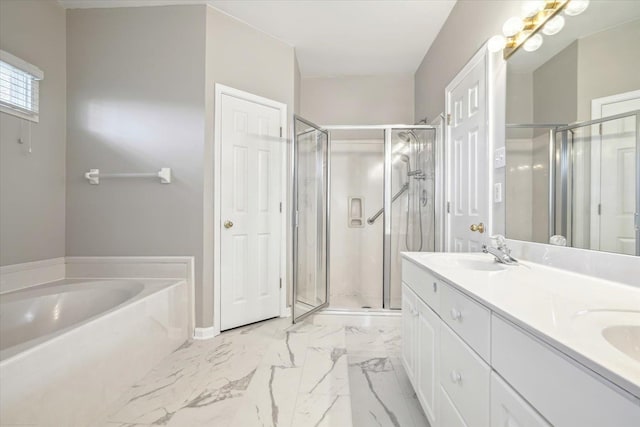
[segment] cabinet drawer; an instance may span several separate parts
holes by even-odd
[[[614,384],[606,384],[607,380],[588,370],[566,356],[502,318],[494,314],[492,320],[492,364],[494,369],[547,420],[553,425],[559,427],[567,426],[596,427],[608,426],[625,427],[637,427],[640,423],[640,400],[616,391]]]
[[[435,312],[439,311],[439,303],[441,283],[431,273],[407,260],[402,260],[402,281],[409,285],[416,295],[430,306]]]
[[[441,286],[440,315],[445,322],[468,344],[486,361],[490,361],[490,329],[491,311],[448,285],[444,284]]]
[[[497,374],[494,371],[491,375],[491,427],[502,427],[506,426],[513,427],[551,427],[548,423]]]
[[[467,424],[471,426],[488,426],[490,421],[490,380],[491,368],[449,328],[443,324],[441,330],[440,382],[455,406],[462,416]]]

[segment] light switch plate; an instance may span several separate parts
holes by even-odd
[[[494,202],[497,203],[503,202],[502,201],[502,183],[495,183],[494,186]]]
[[[506,152],[505,147],[503,147],[495,150],[494,157],[494,168],[498,168],[505,167],[506,163]]]

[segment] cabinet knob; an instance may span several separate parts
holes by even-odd
[[[450,374],[450,378],[453,383],[457,384],[461,383],[462,379],[462,377],[461,373],[455,370],[452,370]]]
[[[460,311],[455,308],[452,308],[450,311],[450,315],[453,320],[459,321],[462,319],[462,315]]]
[[[433,282],[433,291],[434,293],[437,292],[437,283],[435,282]]]

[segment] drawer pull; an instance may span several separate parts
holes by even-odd
[[[454,320],[459,321],[462,319],[462,315],[460,311],[454,308],[453,307],[450,311],[451,318]]]
[[[462,382],[462,377],[461,373],[454,370],[450,372],[450,378],[453,383],[458,384]]]
[[[434,293],[437,292],[437,283],[435,282],[433,282],[433,291]]]

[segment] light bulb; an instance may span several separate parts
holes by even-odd
[[[496,35],[492,37],[491,37],[488,42],[488,50],[493,53],[496,53],[504,49],[507,41],[506,38],[501,35]]]
[[[580,14],[586,10],[589,4],[589,0],[570,0],[566,7],[564,9],[564,13],[569,16],[575,16]]]
[[[522,11],[522,16],[526,18],[530,18],[534,16],[539,12],[543,10],[545,6],[545,0],[530,0],[524,2],[521,9]]]
[[[519,17],[512,17],[507,20],[503,26],[503,33],[505,37],[512,37],[524,28],[524,21]]]
[[[540,34],[536,34],[529,38],[523,45],[523,49],[528,52],[532,52],[538,49],[543,43],[543,38]]]
[[[546,23],[541,31],[546,35],[553,35],[558,33],[563,28],[565,24],[565,20],[563,16],[557,15]]]

